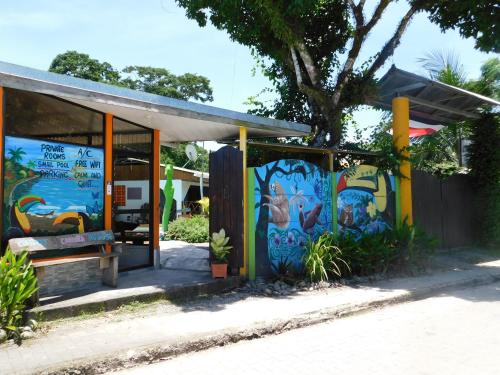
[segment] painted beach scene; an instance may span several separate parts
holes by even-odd
[[[38,236],[87,232],[103,229],[104,162],[103,150],[98,148],[44,140],[6,136],[4,150],[4,197],[3,201],[4,239],[32,236]]]

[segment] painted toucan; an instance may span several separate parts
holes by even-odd
[[[84,233],[90,229],[91,223],[88,215],[82,212],[65,212],[58,216],[53,222],[53,226],[60,224],[68,224],[73,225],[77,227],[78,233]]]
[[[31,227],[30,223],[28,219],[27,213],[34,205],[41,204],[46,204],[45,200],[39,196],[31,195],[25,195],[15,201],[10,210],[10,224],[14,231],[15,230],[20,229],[24,235],[31,234]]]

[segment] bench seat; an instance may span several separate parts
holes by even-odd
[[[86,233],[44,237],[29,237],[10,239],[8,244],[14,253],[18,254],[24,251],[28,252],[38,280],[40,296],[70,292],[74,289],[80,289],[96,285],[97,281],[105,285],[116,287],[118,282],[118,262],[121,251],[121,244],[116,243],[112,230]],[[92,250],[79,254],[64,255],[65,250],[86,249]],[[56,249],[61,255],[56,257],[43,256]]]

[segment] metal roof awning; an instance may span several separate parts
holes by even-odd
[[[479,118],[478,109],[487,106],[499,106],[500,102],[478,94],[417,75],[397,68],[393,65],[379,82],[379,97],[370,104],[390,110],[392,105],[392,99],[396,96],[408,97],[410,102],[410,119],[430,124],[447,124],[468,119],[474,119]]]
[[[64,75],[38,70],[4,62],[0,62],[0,86],[50,95],[105,113],[112,113],[113,115],[148,128],[160,130],[160,142],[165,143],[189,141],[218,140],[227,140],[239,138],[239,127],[243,126],[248,129],[248,138],[298,136],[309,135],[310,126],[302,124],[256,116],[206,105],[180,100]]]

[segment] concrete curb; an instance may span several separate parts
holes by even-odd
[[[306,327],[365,312],[375,309],[404,302],[421,300],[447,291],[489,284],[500,280],[500,272],[496,272],[460,280],[453,282],[444,282],[416,290],[406,291],[396,296],[381,298],[364,303],[352,304],[347,304],[310,312],[306,314],[297,315],[289,319],[276,320],[257,324],[245,329],[227,329],[212,335],[201,335],[187,338],[174,344],[150,346],[136,349],[125,354],[121,352],[64,365],[60,365],[55,368],[45,370],[39,373],[46,375],[66,375],[70,374],[89,375],[94,375],[153,363],[168,359],[179,355],[203,350],[245,340],[250,340],[271,335],[276,335],[289,330]]]
[[[57,307],[46,307],[42,306],[31,309],[28,313],[28,317],[40,320],[47,321],[76,316],[85,313],[95,313],[105,311],[111,311],[117,309],[121,306],[134,302],[151,302],[164,299],[169,300],[191,299],[200,296],[221,293],[236,288],[240,285],[241,281],[240,277],[236,276],[225,279],[217,279],[204,283],[199,283],[188,285],[183,285],[163,287],[159,287],[152,291],[117,297],[100,301]]]

